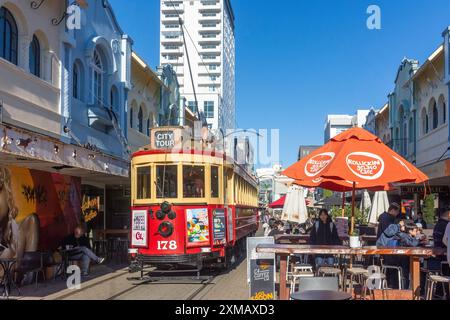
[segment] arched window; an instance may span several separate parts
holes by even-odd
[[[409,120],[408,131],[409,129],[408,136],[409,143],[412,143],[414,140],[414,124],[412,116]]]
[[[138,128],[139,132],[143,133],[143,111],[142,107],[139,108],[138,117]]]
[[[80,71],[77,65],[75,64],[73,65],[73,69],[72,88],[73,98],[78,99],[80,99]]]
[[[111,109],[117,112],[119,108],[119,100],[118,91],[116,87],[117,86],[112,86],[110,93],[110,103]]]
[[[133,122],[134,116],[134,111],[132,107],[130,110],[130,128],[133,128],[134,126],[134,122],[133,124],[134,120]]]
[[[18,55],[18,30],[16,22],[14,18],[9,10],[1,6],[0,11],[0,57],[5,59],[16,65],[17,65]]]
[[[30,44],[29,49],[29,68],[31,73],[38,77],[40,77],[41,61],[41,53],[40,44],[38,38],[34,35],[33,34],[33,38]]]
[[[94,50],[93,65],[93,69],[94,93],[93,91],[94,97],[94,102],[99,106],[103,105],[103,82],[104,68],[100,53],[99,54],[98,50]]]
[[[433,130],[437,128],[439,125],[439,115],[436,103],[433,99],[432,110],[432,128]]]
[[[445,124],[447,121],[446,116],[447,118],[446,104],[445,99],[443,95],[441,95],[439,99],[438,109],[441,116],[439,122],[441,124]]]
[[[426,108],[423,108],[421,117],[422,125],[422,135],[424,135],[428,133],[429,129],[429,121],[427,112]]]

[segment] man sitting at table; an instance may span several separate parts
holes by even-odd
[[[398,217],[400,212],[399,205],[395,203],[392,203],[389,208],[387,212],[382,213],[379,217],[378,222],[379,222],[377,234],[377,238],[378,240],[383,233],[388,227],[396,222],[397,217]]]
[[[69,235],[63,240],[62,245],[62,249],[65,250],[70,249],[70,251],[68,252],[70,260],[81,261],[82,265],[82,276],[87,276],[90,274],[88,273],[90,262],[91,260],[97,262],[95,263],[101,264],[104,262],[105,258],[98,257],[92,252],[89,240],[84,234],[84,230],[82,226],[75,227],[74,233]]]
[[[377,247],[416,247],[426,243],[426,236],[420,235],[418,226],[412,222],[399,221],[399,223],[390,225],[383,233],[377,241]],[[384,257],[384,264],[388,266],[399,266],[402,268],[403,276],[405,280],[405,287],[409,288],[409,274],[410,262],[409,257],[401,256],[390,256],[388,255]],[[398,278],[396,274],[393,270],[388,270],[387,276],[387,280],[390,287],[398,286]]]

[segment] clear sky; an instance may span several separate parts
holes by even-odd
[[[285,168],[296,161],[299,145],[322,144],[325,118],[327,114],[352,113],[359,108],[381,107],[387,100],[388,93],[392,91],[398,66],[404,57],[416,59],[422,62],[442,43],[441,33],[450,23],[450,1],[446,0],[333,0],[286,0],[282,1],[266,0],[232,0],[236,18],[236,86],[237,124],[239,128],[270,129],[280,129],[280,159]],[[159,62],[159,0],[110,0],[123,30],[135,40],[134,50],[155,68]],[[370,30],[366,27],[367,9],[372,3],[381,7],[382,30]]]

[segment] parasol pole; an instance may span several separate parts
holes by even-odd
[[[350,234],[352,235],[354,231],[355,221],[355,206],[356,198],[355,200],[356,194],[356,182],[353,182],[352,195],[352,203],[351,220],[351,225]]]
[[[346,217],[345,216],[345,197],[346,199],[345,194],[345,190],[342,194],[342,218]]]

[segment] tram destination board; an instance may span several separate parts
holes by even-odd
[[[154,136],[154,143],[156,148],[159,149],[167,149],[174,148],[175,146],[176,141],[175,136],[175,132],[170,130],[166,130],[164,131],[155,131]]]
[[[250,300],[275,300],[275,254],[256,253],[256,247],[261,244],[274,244],[275,242],[273,237],[256,237],[247,239],[247,273],[250,292]]]

